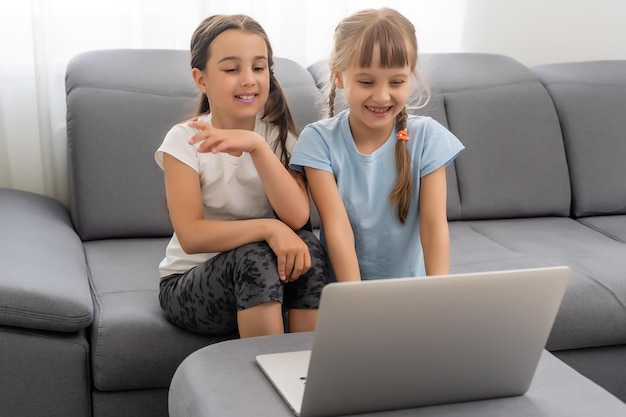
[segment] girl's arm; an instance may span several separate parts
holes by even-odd
[[[333,175],[328,172],[308,167],[305,167],[307,179],[311,194],[319,213],[324,229],[329,257],[337,281],[357,281],[361,279],[359,266],[355,248],[354,235],[344,206]]]
[[[263,185],[266,194],[274,210],[280,219],[295,230],[302,228],[309,219],[310,209],[308,196],[305,183],[297,174],[293,175],[287,170],[276,156],[264,138],[252,131],[235,129],[218,129],[209,124],[201,122],[190,122],[188,126],[201,130],[191,139],[190,144],[200,143],[197,148],[198,152],[224,152],[229,153],[248,152],[251,156]]]
[[[420,236],[424,255],[426,275],[441,275],[449,273],[450,265],[450,242],[446,208],[446,199],[447,195],[445,166],[443,166],[420,179],[419,209],[420,213]]]
[[[266,218],[234,221],[209,220],[204,218],[203,204],[199,176],[197,172],[171,155],[163,153],[163,163],[167,203],[171,221],[182,248],[187,253],[224,252],[251,242],[266,241],[277,256],[279,274],[283,280],[294,280],[311,267],[311,260],[307,245],[289,227],[279,220]]]
[[[251,155],[256,168],[262,181],[265,192],[272,206],[279,218],[295,230],[302,228],[309,219],[310,211],[309,199],[306,184],[301,175],[296,172],[291,172],[286,169],[268,145],[264,141],[264,145],[258,147]]]

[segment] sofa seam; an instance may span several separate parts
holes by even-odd
[[[99,293],[100,296],[104,296],[120,294],[127,294],[148,293],[157,293],[160,291],[157,289],[147,289],[145,290],[127,290],[117,291],[103,292]]]
[[[618,243],[626,243],[617,236],[609,233],[604,230],[597,227],[584,221],[584,218],[576,218],[575,220],[580,224],[605,236]]]
[[[74,345],[85,348],[88,356],[91,349],[91,345],[88,340],[84,340],[85,343],[81,343],[77,341],[61,337],[54,336],[54,333],[66,335],[70,336],[83,330],[83,329],[75,332],[66,332],[58,331],[42,330],[47,333],[36,333],[36,336],[58,341]],[[20,328],[10,326],[7,327],[2,327],[2,331],[17,334],[31,335],[38,329]]]
[[[117,88],[110,87],[106,87],[95,84],[86,84],[84,85],[80,85],[74,86],[68,90],[67,94],[68,98],[75,91],[85,89],[89,89],[111,91],[117,91],[124,92],[141,94],[153,96],[169,97],[190,98],[195,98],[198,96],[195,94],[188,94],[172,93],[153,91],[146,90],[142,89],[121,87]]]
[[[93,317],[93,313],[87,314],[80,316],[67,317],[67,316],[58,315],[42,313],[29,312],[28,310],[17,309],[2,307],[0,307],[0,313],[10,316],[27,318],[50,319],[54,322],[63,323],[80,323]]]
[[[90,355],[91,353],[90,363],[92,382],[92,388],[97,390],[97,385],[101,382],[98,374],[96,371],[100,366],[100,361],[99,354],[100,348],[99,344],[92,339],[99,338],[102,330],[104,326],[101,323],[101,312],[102,310],[99,295],[95,290],[95,286],[93,280],[93,276],[88,265],[87,272],[89,285],[94,306],[94,320],[96,316],[96,307],[98,312],[98,322],[96,327],[94,324],[93,319],[90,327],[92,330],[89,335]],[[85,251],[84,244],[83,246],[83,252]],[[85,257],[87,260],[87,255],[85,252]]]
[[[468,225],[469,228],[474,232],[482,236],[499,245],[499,246],[519,255],[523,255],[521,253],[517,251],[512,248],[505,245],[501,242],[476,229],[473,225]]]
[[[518,86],[528,84],[543,86],[542,82],[538,79],[536,80],[525,80],[490,86],[486,86],[468,87],[451,89],[447,90],[443,89],[438,89],[434,86],[432,89],[433,96],[442,95],[448,95],[458,93],[460,94],[470,92],[487,91],[492,90],[501,89],[512,86]]]
[[[617,87],[622,88],[626,88],[626,84],[620,84],[610,83],[612,84],[600,83],[581,82],[573,81],[553,81],[541,80],[543,85],[547,88],[550,86],[574,86],[597,87],[610,87],[614,88]]]
[[[584,265],[577,266],[586,273],[581,276],[587,280],[589,280],[595,283],[610,294],[617,303],[624,308],[626,308],[626,303],[620,299],[615,291],[601,281],[596,278],[594,273],[593,275]]]

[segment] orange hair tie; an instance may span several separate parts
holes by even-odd
[[[408,134],[406,130],[400,130],[399,132],[398,130],[397,136],[398,140],[403,141],[408,141]]]

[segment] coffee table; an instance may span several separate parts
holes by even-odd
[[[248,416],[263,417],[293,417],[293,414],[255,363],[255,356],[259,354],[311,349],[313,333],[301,333],[232,340],[213,344],[195,352],[185,359],[176,371],[169,388],[169,417],[244,417]],[[529,391],[523,396],[364,414],[362,416],[383,417],[416,416],[423,417],[450,417],[454,416],[473,417],[498,416],[548,416],[553,417],[626,416],[626,404],[593,382],[581,375],[548,352],[544,351]]]

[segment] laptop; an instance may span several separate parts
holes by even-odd
[[[425,406],[522,395],[528,390],[567,286],[570,274],[569,267],[554,267],[423,277],[389,279],[327,284],[322,292],[316,329],[311,350],[257,355],[257,364],[296,415],[302,417],[323,417]]]

